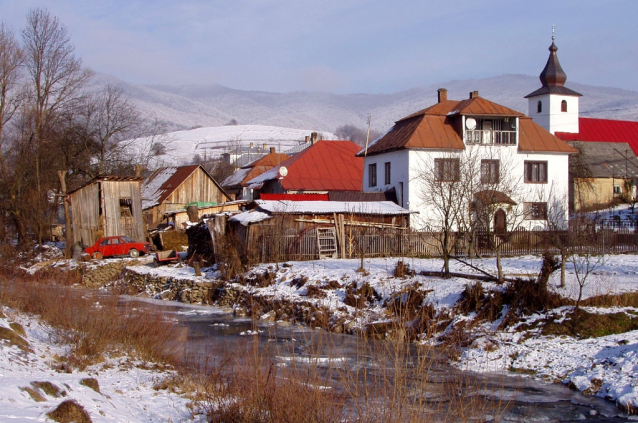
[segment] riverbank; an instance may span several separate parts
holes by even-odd
[[[583,285],[583,301],[606,297],[606,305],[582,308],[593,317],[605,315],[626,316],[629,321],[617,334],[598,334],[594,337],[546,330],[552,321],[566,326],[577,319],[569,318],[574,306],[565,306],[519,317],[517,321],[509,321],[508,306],[492,300],[504,294],[508,286],[487,282],[481,282],[481,301],[496,304],[488,313],[476,306],[462,312],[459,301],[476,282],[463,278],[442,279],[425,275],[440,271],[441,260],[410,259],[366,259],[364,272],[358,272],[360,260],[327,260],[260,265],[230,281],[220,281],[221,274],[213,269],[205,269],[204,276],[195,276],[193,268],[164,267],[156,269],[149,264],[139,263],[126,267],[130,274],[159,282],[137,287],[135,293],[145,296],[174,299],[191,298],[233,309],[237,316],[250,315],[264,323],[281,321],[300,323],[337,332],[361,334],[380,339],[409,339],[422,344],[446,344],[457,351],[454,366],[480,372],[507,371],[551,382],[564,383],[587,394],[603,397],[631,412],[638,406],[638,369],[633,366],[638,345],[638,332],[629,329],[638,311],[632,293],[638,292],[638,260],[632,255],[608,256]],[[504,268],[507,278],[536,278],[541,265],[541,257],[504,258]],[[567,302],[577,300],[580,288],[573,267],[568,265],[565,287],[560,287],[559,272],[554,273],[548,282],[549,291],[559,295]],[[452,272],[480,275],[475,266],[493,274],[495,263],[493,259],[473,260],[470,267],[458,262],[452,262]],[[614,298],[625,293],[628,307],[613,308]],[[192,296],[190,283],[206,287],[206,291]],[[111,286],[130,287],[124,278]]]

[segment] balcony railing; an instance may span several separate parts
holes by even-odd
[[[516,131],[483,130],[467,130],[465,133],[465,141],[467,144],[506,145],[516,145]]]

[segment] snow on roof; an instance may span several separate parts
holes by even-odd
[[[142,185],[142,209],[146,209],[154,206],[159,203],[159,199],[164,191],[161,188],[164,183],[177,171],[177,167],[166,167],[159,169],[147,178]]]
[[[228,220],[232,221],[237,222],[245,226],[247,226],[251,223],[261,222],[272,218],[270,214],[256,210],[251,210],[244,212],[240,213],[233,216]]]
[[[224,187],[228,187],[241,184],[245,177],[251,172],[252,168],[243,168],[238,170],[233,174],[229,176],[220,184]]]
[[[331,201],[300,201],[280,200],[276,201],[270,200],[256,200],[255,203],[260,209],[273,213],[309,214],[348,213],[375,215],[407,215],[415,212],[405,209],[390,201],[370,202],[353,202]]]

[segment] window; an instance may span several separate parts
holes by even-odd
[[[385,184],[388,185],[391,183],[391,162],[385,162]]]
[[[132,215],[132,206],[133,204],[131,199],[129,198],[120,198],[119,202],[120,206],[120,216],[123,217],[131,217]]]
[[[537,103],[537,113],[541,113],[542,111],[542,103],[543,102],[539,101]]]
[[[622,194],[622,190],[621,186],[617,185],[614,185],[613,188],[613,193],[616,194]]]
[[[444,159],[435,159],[434,162],[435,181],[440,182],[452,182],[460,180],[460,172],[459,174],[460,161],[458,158]]]
[[[547,220],[547,202],[524,202],[524,215],[526,220]]]
[[[547,161],[524,161],[524,173],[525,171],[524,180],[525,183],[547,183]]]
[[[372,163],[374,164],[369,164],[369,187],[375,187],[377,184],[377,167],[376,163]]]
[[[566,100],[562,100],[561,103],[561,112],[567,112],[567,104]]]
[[[488,184],[497,184],[499,181],[499,160],[481,160],[481,183]]]

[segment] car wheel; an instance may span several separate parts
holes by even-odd
[[[92,258],[96,260],[101,260],[103,259],[103,255],[98,251],[97,251],[92,254]]]
[[[131,258],[135,258],[139,257],[140,254],[138,250],[134,248],[131,248],[129,251],[129,255]]]

